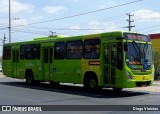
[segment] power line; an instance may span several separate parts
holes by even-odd
[[[29,28],[36,29],[43,29],[56,30],[75,30],[73,29],[72,29],[69,27],[55,28],[47,27],[33,26],[25,26],[25,28],[27,28],[31,29]],[[91,26],[86,23],[81,23],[81,25],[80,23],[81,27],[77,29],[80,30],[89,30],[87,29],[91,30],[90,27]],[[125,19],[121,19],[120,21],[120,18],[118,18],[118,21],[113,21],[111,22],[115,24],[115,23],[119,23],[123,21],[124,20],[125,22]],[[105,18],[102,19],[108,19],[106,20],[110,19],[108,20],[112,19],[112,21],[114,16],[114,19],[116,17],[117,19],[117,16],[119,17],[120,15],[116,15],[115,15],[111,17]],[[103,29],[105,27],[109,27],[112,25],[107,25],[109,26],[103,26]],[[98,27],[102,25],[96,25],[98,26],[94,26],[94,27]],[[95,21],[102,21],[98,19],[98,20]],[[86,25],[84,26],[82,28],[82,25]],[[121,13],[121,15],[121,17],[122,15]],[[106,23],[105,21],[104,23]],[[16,28],[18,28],[17,26]],[[26,30],[28,29],[24,29]]]
[[[44,32],[33,31],[29,31],[19,30],[11,30],[14,32],[18,32],[27,33],[36,34],[47,35],[49,32],[48,33]]]
[[[134,0],[136,1],[129,2],[122,4],[117,5],[105,8],[99,9],[100,10],[95,10],[87,12],[82,13],[69,16],[59,18],[50,20],[43,21],[31,23],[30,24],[22,25],[12,26],[15,27],[26,26],[35,24],[44,23],[52,21],[56,21],[66,19],[75,17],[89,14],[98,12],[110,9],[123,6],[131,4],[142,1],[144,0]]]

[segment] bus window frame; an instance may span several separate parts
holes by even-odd
[[[20,60],[24,60],[26,55],[26,45],[22,45],[24,44],[20,45]],[[22,52],[22,47],[24,47],[24,51],[23,49],[24,52]]]
[[[73,41],[68,41],[66,44],[66,59],[82,59],[83,55],[83,41],[81,40],[77,40]],[[70,42],[72,46],[73,43],[74,45],[74,47],[73,45],[74,49],[68,49]],[[76,45],[76,44],[80,44],[81,45]],[[77,49],[74,48],[77,47]],[[80,48],[79,49],[79,47],[80,47]],[[74,52],[71,52],[72,51]],[[79,55],[81,56],[78,56]]]
[[[65,42],[55,42],[54,47],[54,59],[59,60],[64,60],[66,57],[66,43]],[[63,48],[65,48],[61,51],[62,50],[58,50],[57,44],[59,46],[58,44],[62,43],[61,44],[63,43]],[[58,51],[60,52],[57,52]]]
[[[26,50],[25,59],[30,60],[35,60],[37,57],[37,45],[35,44],[27,44],[26,46]],[[35,46],[31,48],[28,46],[33,46],[33,45]]]
[[[100,38],[96,38],[92,39],[88,39],[84,40],[84,44],[83,53],[83,58],[86,59],[99,59],[100,57],[100,52],[101,42]],[[94,44],[93,42],[89,45],[92,47],[89,48],[85,48],[87,47],[86,44],[87,46],[86,42],[91,42],[89,41],[94,41]],[[99,45],[98,49],[97,46],[95,49],[95,45]],[[95,52],[94,55],[94,57],[92,56],[93,54],[91,53]],[[86,56],[87,54],[88,56],[89,57]],[[87,52],[88,49],[88,54]],[[97,42],[98,40],[98,44]],[[98,50],[98,54],[97,52]],[[95,55],[96,53],[96,57]]]
[[[11,46],[4,46],[3,49],[3,59],[6,60],[11,60]],[[5,48],[10,48],[6,50]],[[8,52],[8,50],[9,50],[9,51]]]

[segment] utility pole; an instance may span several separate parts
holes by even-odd
[[[134,24],[132,27],[131,22],[134,22],[134,20],[131,20],[131,16],[134,16],[134,15],[129,14],[131,13],[128,14],[129,13],[125,14],[130,18],[126,20],[128,21],[128,26],[125,28],[128,28],[129,31],[131,31],[131,28],[136,26]]]
[[[11,1],[9,0],[9,28],[8,26],[9,30],[9,43],[11,43]]]

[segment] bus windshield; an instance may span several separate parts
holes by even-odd
[[[135,70],[136,69],[144,69],[148,70],[151,69],[152,65],[152,48],[150,44],[146,43],[147,44],[137,43],[133,41],[134,42],[127,42],[128,46],[128,51],[126,53],[126,63],[129,68],[130,66],[130,68]]]

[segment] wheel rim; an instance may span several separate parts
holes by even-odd
[[[91,89],[96,88],[97,84],[96,80],[95,79],[91,79],[89,82],[89,86]]]

